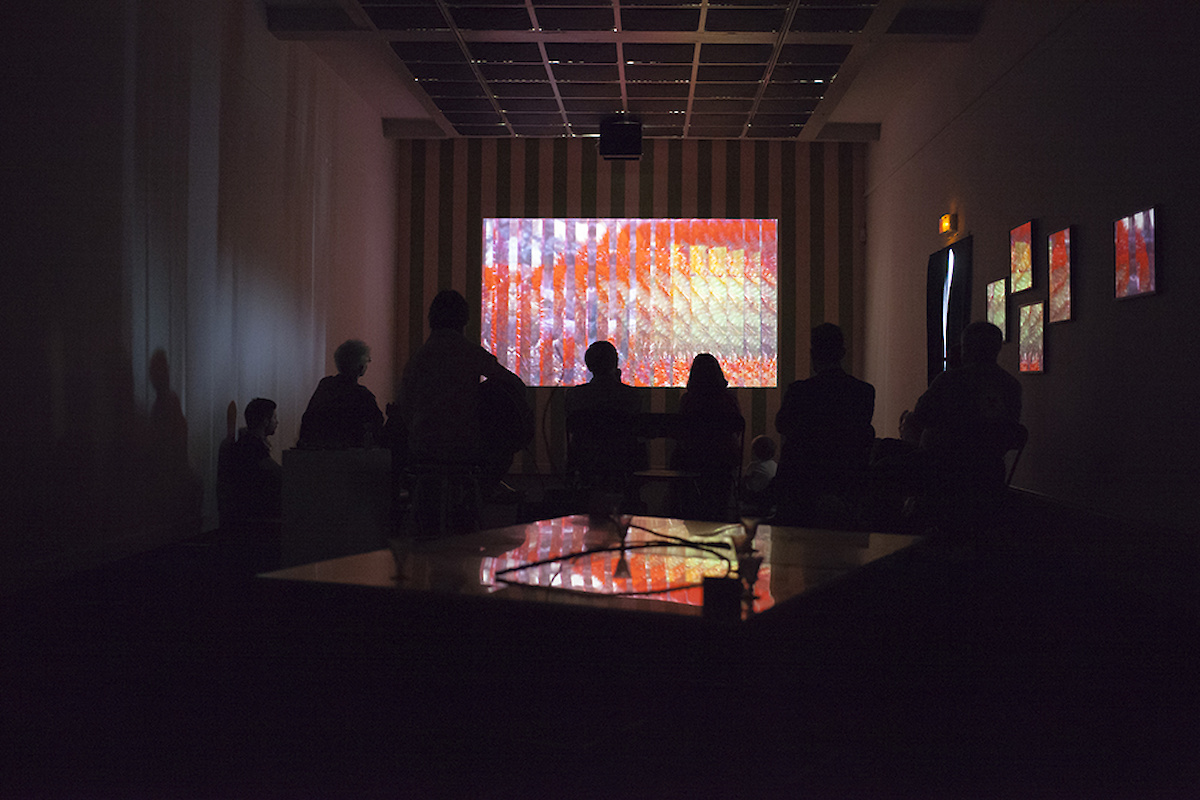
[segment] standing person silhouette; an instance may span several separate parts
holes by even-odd
[[[427,316],[431,332],[425,343],[413,354],[403,371],[397,405],[398,411],[407,428],[410,460],[417,464],[473,465],[479,468],[489,490],[497,489],[516,452],[533,438],[533,417],[525,397],[526,386],[519,377],[500,364],[496,356],[463,335],[470,315],[467,300],[456,290],[443,290],[432,299]]]
[[[686,393],[681,396],[679,405],[680,437],[672,457],[672,464],[677,469],[700,473],[697,486],[699,496],[692,505],[691,517],[698,519],[719,520],[725,517],[742,462],[742,440],[746,422],[717,358],[709,353],[700,353],[694,357],[689,373]]]
[[[846,373],[841,364],[846,352],[843,331],[833,323],[823,323],[813,328],[810,334],[810,351],[813,373],[810,378],[793,382],[786,390],[775,420],[776,428],[783,438],[775,484],[780,518],[802,523],[850,525],[854,516],[853,506],[863,486],[874,436],[873,421],[875,390],[873,386]]]

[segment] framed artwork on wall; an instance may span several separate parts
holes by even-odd
[[[1040,302],[1021,306],[1019,321],[1019,368],[1021,372],[1042,372],[1044,368],[1044,339],[1043,334],[1044,304]]]
[[[1007,294],[1007,279],[1002,278],[987,284],[986,303],[986,320],[997,326],[1004,334],[1004,340],[1008,341],[1006,312]]]
[[[1010,284],[1011,292],[1015,294],[1032,288],[1033,284],[1032,257],[1032,220],[1010,231],[1010,263],[1011,279]]]
[[[1049,283],[1049,296],[1048,323],[1071,320],[1071,251],[1070,228],[1051,233],[1048,239]]]
[[[1150,208],[1117,220],[1114,227],[1115,269],[1115,294],[1117,298],[1126,298],[1155,293],[1156,289],[1156,265],[1155,208]]]

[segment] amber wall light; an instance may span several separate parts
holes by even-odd
[[[956,233],[958,223],[956,214],[950,213],[941,215],[939,223],[939,234]]]

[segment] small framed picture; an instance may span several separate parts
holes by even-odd
[[[1033,284],[1032,255],[1032,230],[1033,224],[1031,220],[1010,231],[1010,284],[1011,292],[1015,294],[1032,288]]]
[[[997,326],[1004,334],[1004,340],[1008,341],[1006,312],[1007,294],[1007,279],[1003,278],[987,284],[986,307],[986,317],[987,321]]]
[[[1048,239],[1049,284],[1048,323],[1071,320],[1071,251],[1070,228],[1052,233]]]
[[[1117,298],[1126,298],[1155,293],[1156,287],[1155,208],[1150,208],[1117,220],[1114,227],[1115,267],[1115,294]]]
[[[1019,325],[1019,368],[1021,372],[1044,372],[1044,304],[1040,302],[1021,306]]]

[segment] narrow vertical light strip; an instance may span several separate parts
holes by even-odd
[[[955,260],[954,251],[951,247],[948,251],[947,270],[943,286],[942,303],[942,339],[943,345],[942,349],[943,369],[948,367],[949,342],[948,330],[949,314],[949,304],[954,272]]]

